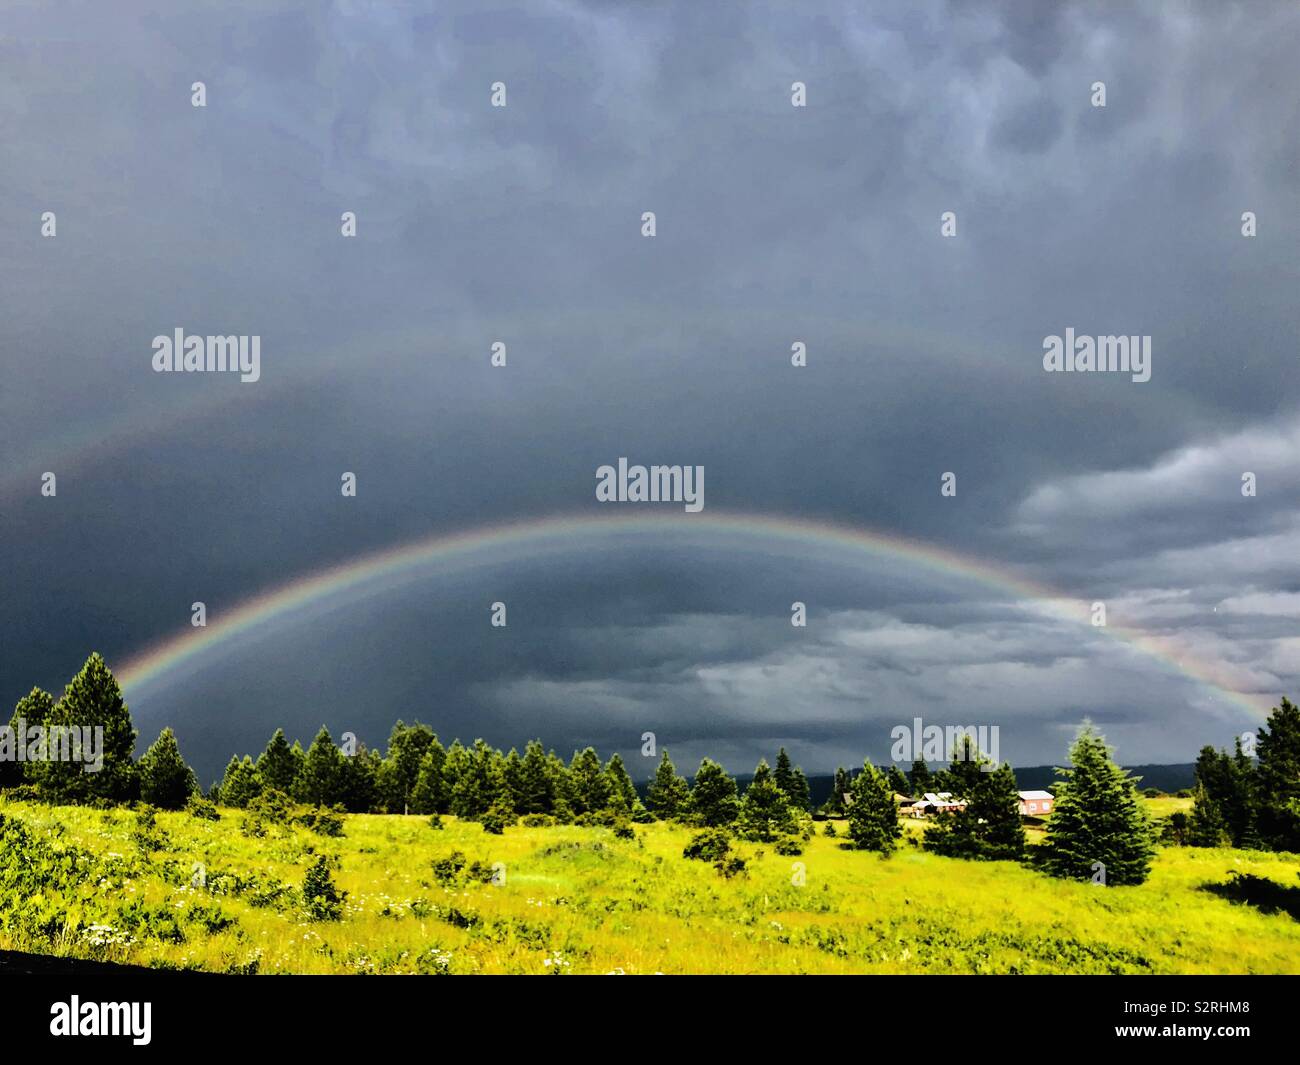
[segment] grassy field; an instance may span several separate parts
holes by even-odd
[[[1300,920],[1228,900],[1205,887],[1226,882],[1230,871],[1249,872],[1287,887],[1297,885],[1298,856],[1227,850],[1162,849],[1145,886],[1109,889],[1056,880],[1014,863],[975,863],[935,857],[906,842],[888,861],[819,834],[798,857],[778,857],[768,845],[736,843],[747,872],[727,880],[710,864],[681,857],[690,830],[659,824],[636,826],[635,840],[617,839],[609,829],[571,827],[509,828],[500,837],[447,817],[442,831],[419,817],[348,815],[342,838],[327,838],[295,826],[261,839],[240,834],[241,812],[224,810],[218,823],[165,812],[156,817],[162,835],[143,846],[134,838],[135,814],[0,801],[0,816],[22,823],[30,854],[26,860],[10,845],[0,857],[0,883],[40,883],[22,914],[0,928],[0,947],[158,966],[261,973],[848,973],[1300,973]],[[299,892],[307,866],[321,853],[337,857],[335,881],[348,895],[341,921],[306,920]],[[434,862],[463,853],[464,868],[435,875]],[[49,864],[32,872],[32,854]]]

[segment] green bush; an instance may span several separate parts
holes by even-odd
[[[709,829],[694,835],[683,851],[683,857],[697,860],[719,862],[727,856],[732,848],[728,833],[721,829]]]
[[[303,900],[308,918],[315,921],[337,920],[341,917],[343,905],[346,898],[346,892],[340,892],[334,883],[326,856],[320,855],[306,873],[303,888]]]
[[[192,794],[185,804],[185,812],[196,818],[205,820],[214,821],[220,820],[220,815],[215,804],[211,801],[197,794]]]

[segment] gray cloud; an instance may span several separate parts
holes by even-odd
[[[620,456],[706,465],[709,506],[867,525],[1029,576],[1153,631],[1262,706],[1300,680],[1291,598],[1299,591],[1296,143],[1295,6],[1187,4],[1129,11],[1093,4],[813,4],[795,9],[557,3],[542,5],[123,5],[11,5],[0,18],[0,206],[5,388],[0,394],[1,697],[63,683],[93,646],[118,663],[187,624],[189,603],[203,598],[214,616],[286,579],[441,530],[589,509],[595,467]],[[803,550],[747,554],[724,542],[540,557],[369,597],[359,606],[272,629],[154,690],[128,694],[146,733],[172,721],[205,773],[284,722],[306,738],[323,721],[379,741],[394,717],[425,717],[447,734],[633,750],[648,727],[692,757],[715,750],[742,768],[780,741],[816,770],[875,751],[884,724],[919,713],[1008,722],[1004,751],[1023,763],[1059,760],[1070,727],[1091,713],[1131,761],[1177,761],[1249,724],[1247,713],[1161,667],[984,588],[905,567]],[[258,385],[149,373],[150,338],[175,327],[262,335],[264,372]],[[1042,373],[1041,338],[1065,330],[1153,335],[1152,381]],[[510,596],[510,641],[491,641],[484,604]],[[809,601],[813,622],[801,633],[787,624],[792,599]],[[359,473],[358,499],[339,499],[340,471]],[[60,473],[57,501],[36,493],[43,470]],[[495,339],[509,343],[508,370],[486,365]],[[39,237],[40,211],[58,212],[59,237]],[[338,236],[341,211],[358,212],[358,238]],[[793,340],[809,344],[805,371],[787,364]],[[939,497],[942,471],[959,473],[957,499]],[[957,239],[938,236],[943,210],[958,212]],[[494,80],[508,83],[509,107],[487,106]],[[208,83],[209,107],[188,106],[192,81]],[[639,237],[641,211],[658,213],[656,240]],[[1239,236],[1241,211],[1258,213],[1259,236]],[[794,80],[808,83],[808,108],[789,107]],[[1108,107],[1088,106],[1095,80],[1108,83]],[[1237,490],[1246,469],[1260,476],[1255,500]]]

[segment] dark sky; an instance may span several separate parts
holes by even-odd
[[[192,601],[205,601],[211,625],[244,600],[316,570],[429,535],[555,514],[604,515],[638,506],[595,502],[595,468],[618,460],[705,466],[707,510],[780,515],[882,529],[1108,606],[1110,622],[1152,632],[1230,689],[1234,699],[1009,593],[893,560],[711,538],[574,536],[566,548],[411,576],[281,620],[126,695],[146,743],[170,723],[206,782],[234,751],[258,750],[278,723],[306,742],[322,722],[381,745],[394,718],[427,720],[445,737],[620,750],[634,762],[645,730],[688,768],[709,752],[740,772],[783,743],[810,772],[888,755],[890,727],[908,721],[999,725],[1002,757],[1021,765],[1059,761],[1078,722],[1091,715],[1127,763],[1188,761],[1203,743],[1227,744],[1300,680],[1300,381],[1297,295],[1300,11],[1293,3],[1065,4],[189,4],[11,3],[0,17],[0,563],[0,700],[8,707],[36,683],[58,692],[93,648],[116,666],[188,626]],[[262,378],[152,372],[152,337],[175,330],[261,336]],[[1065,332],[1152,336],[1152,378],[1043,372],[1042,339]],[[492,601],[508,602],[508,629],[487,625]],[[807,629],[788,624],[792,600],[808,602]],[[341,472],[358,473],[358,497],[340,497]],[[358,236],[340,236],[341,212],[357,212]],[[488,365],[494,340],[508,344],[508,366]],[[791,82],[807,83],[807,108],[791,107]],[[941,212],[957,212],[957,236],[940,236]],[[808,344],[808,366],[789,365],[794,340]],[[957,497],[939,495],[943,471],[958,474]],[[42,472],[58,474],[57,497],[40,496]],[[657,236],[641,237],[641,212],[656,212]],[[507,107],[489,106],[494,81],[507,84]],[[1256,212],[1259,235],[1242,237],[1242,212]],[[57,237],[41,237],[43,211],[56,212]],[[206,83],[207,107],[191,107],[192,82]],[[1242,497],[1242,472],[1257,475],[1258,495]]]

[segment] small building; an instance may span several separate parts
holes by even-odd
[[[1054,796],[1049,792],[1041,790],[1018,791],[1019,801],[1019,811],[1022,816],[1041,817],[1050,813],[1054,802]]]
[[[914,803],[910,809],[912,816],[919,817],[926,816],[936,813],[947,813],[966,809],[966,803],[959,799],[955,801],[951,792],[942,793],[925,793],[922,799]]]

